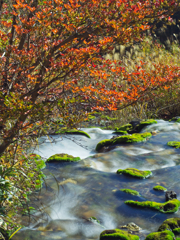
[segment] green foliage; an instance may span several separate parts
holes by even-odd
[[[123,174],[134,177],[138,178],[142,178],[143,179],[147,178],[152,175],[152,172],[147,170],[148,171],[143,171],[133,168],[129,168],[122,170],[123,169],[118,169],[117,172],[117,174]]]

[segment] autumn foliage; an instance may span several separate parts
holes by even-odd
[[[0,5],[1,18],[0,23],[0,72],[0,125],[1,129],[0,150],[1,155],[12,144],[16,144],[26,138],[36,135],[40,130],[43,134],[43,124],[48,124],[55,115],[67,126],[72,126],[85,118],[87,114],[93,110],[115,110],[120,109],[144,97],[148,97],[147,92],[160,86],[168,89],[172,81],[176,81],[179,76],[179,67],[155,65],[155,70],[148,72],[142,69],[143,63],[133,72],[128,72],[121,66],[120,62],[113,63],[104,59],[102,54],[112,50],[114,43],[124,44],[130,41],[137,40],[141,37],[143,31],[150,27],[146,24],[155,18],[169,17],[179,6],[179,1],[169,0],[171,1],[158,0],[154,1],[148,0],[131,1],[127,0],[67,0],[49,0],[45,1],[33,0],[9,0],[8,2],[1,0]],[[126,88],[122,86],[119,79],[123,79],[126,83]],[[138,78],[142,80],[137,82]]]

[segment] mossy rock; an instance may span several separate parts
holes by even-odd
[[[143,179],[147,178],[152,175],[152,172],[147,170],[148,171],[142,171],[135,168],[128,168],[126,169],[119,169],[117,170],[117,174],[123,174],[138,178],[142,178]]]
[[[66,154],[64,153],[60,153],[62,154],[57,154],[53,155],[47,159],[47,162],[57,161],[58,162],[76,162],[80,160],[80,157],[74,157],[71,155]]]
[[[83,131],[76,129],[69,129],[69,130],[65,128],[66,129],[61,129],[55,132],[55,134],[72,134],[83,135],[89,138],[90,138],[89,134]]]
[[[123,125],[121,127],[117,128],[115,128],[115,132],[119,132],[118,133],[122,131],[127,133],[128,131],[133,130],[133,128],[132,124],[127,124]]]
[[[180,142],[176,141],[171,141],[167,143],[167,145],[172,147],[179,148],[180,148]]]
[[[176,217],[174,218],[170,218],[164,221],[160,226],[158,230],[159,231],[171,230],[172,231],[176,233],[178,232],[179,234],[180,224],[180,218]]]
[[[173,121],[174,122],[180,123],[180,117],[173,117],[173,118],[169,120],[169,122]]]
[[[175,236],[171,231],[167,230],[166,231],[158,232],[151,233],[144,239],[147,240],[174,240],[175,238]]]
[[[127,133],[132,131],[135,130],[137,131],[135,132],[139,132],[145,127],[152,124],[157,124],[157,121],[153,119],[147,119],[149,120],[141,121],[140,123],[133,127],[133,125],[131,123],[127,124],[115,129],[116,134],[117,133],[121,133],[126,132],[123,134],[127,134]],[[138,121],[137,122],[138,124]]]
[[[139,192],[135,190],[129,189],[121,189],[119,190],[129,194],[137,196],[140,196]]]
[[[119,130],[116,131],[112,133],[115,134],[127,135],[129,133],[127,131]]]
[[[156,186],[152,188],[156,191],[164,191],[164,192],[168,190],[164,187],[159,185]]]
[[[132,206],[144,208],[148,208],[152,209],[157,210],[163,213],[172,213],[177,212],[179,207],[180,207],[180,201],[176,199],[175,199],[168,201],[164,203],[159,203],[151,201],[146,201],[142,202],[130,200],[125,201],[125,203]]]
[[[125,231],[118,229],[113,229],[111,230],[107,230],[103,231],[100,235],[100,240],[139,240],[139,236],[135,235],[133,235],[129,233],[126,231]]]
[[[104,147],[109,146],[115,145],[118,144],[124,144],[137,142],[141,142],[145,141],[152,136],[151,133],[141,133],[143,134],[137,133],[135,133],[131,135],[125,135],[121,136],[111,139],[106,139],[99,142],[96,147],[96,151],[98,151]]]
[[[134,128],[137,129],[139,131],[140,131],[145,127],[152,124],[157,124],[157,121],[153,119],[151,119],[144,121],[140,122],[140,124],[139,124]]]

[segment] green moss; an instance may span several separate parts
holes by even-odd
[[[139,236],[130,234],[126,231],[125,231],[118,229],[114,229],[112,230],[107,230],[103,231],[100,235],[100,240],[139,240]]]
[[[173,229],[173,232],[176,234],[180,234],[180,228],[177,228]]]
[[[127,135],[128,130],[129,131],[131,131],[135,129],[139,132],[146,126],[157,123],[157,121],[153,119],[148,119],[148,120],[140,122],[140,123],[133,128],[132,124],[127,124],[115,129],[116,132],[121,133],[123,131],[125,131]]]
[[[167,191],[167,189],[162,186],[158,185],[152,188],[155,190],[158,191]]]
[[[176,148],[180,148],[180,142],[176,141],[171,141],[166,144],[169,146],[171,146]]]
[[[133,168],[129,168],[122,170],[123,169],[119,169],[117,170],[117,174],[123,174],[131,176],[138,178],[142,178],[144,179],[150,176],[151,174],[152,176],[152,172],[147,170],[148,171],[143,171]]]
[[[173,117],[173,118],[169,120],[169,122],[174,121],[178,123],[180,122],[180,117]]]
[[[83,131],[75,129],[69,129],[69,130],[65,128],[63,129],[61,129],[55,132],[57,134],[74,134],[83,135],[89,138],[90,138],[89,134]]]
[[[142,202],[130,200],[124,202],[127,204],[133,206],[144,208],[149,208],[160,211],[160,212],[165,213],[173,213],[177,211],[180,206],[180,201],[176,199],[173,199],[164,203],[159,203],[150,201],[146,201]]]
[[[96,151],[98,151],[104,147],[109,146],[113,145],[112,144],[112,139],[106,139],[101,141],[97,144],[96,149]]]
[[[170,218],[164,221],[159,228],[158,231],[170,230],[174,232],[175,229],[179,229],[180,225],[180,218],[176,217],[174,218]]]
[[[117,133],[123,135],[127,135],[129,133],[127,131],[119,130],[116,131],[112,133]]]
[[[122,131],[126,131],[126,132],[133,129],[133,126],[131,124],[128,124],[124,125],[118,128],[115,128],[116,133],[117,132]]]
[[[139,134],[141,133],[136,133],[135,135],[135,133],[131,135],[125,135],[111,139],[106,139],[99,142],[96,147],[96,151],[99,151],[102,147],[109,146],[117,144],[123,144],[136,142],[140,142],[144,141],[152,136],[151,133],[145,133]]]
[[[80,158],[78,157],[73,157],[72,155],[68,155],[68,154],[63,153],[61,154],[57,154],[53,155],[47,159],[47,162],[53,161],[68,162],[75,162],[80,160]]]
[[[139,192],[135,190],[127,189],[120,189],[120,191],[122,191],[132,195],[140,196]]]
[[[151,119],[144,121],[140,122],[140,124],[138,124],[135,128],[139,131],[140,131],[146,126],[153,124],[157,124],[157,121],[153,119]]]
[[[168,230],[161,232],[157,232],[151,233],[144,239],[146,240],[174,240],[175,238],[174,234],[170,231]]]

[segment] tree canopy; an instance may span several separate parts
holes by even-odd
[[[136,72],[129,74],[123,69],[117,61],[113,64],[103,58],[103,54],[112,50],[115,43],[123,44],[140,38],[143,31],[149,28],[148,23],[159,17],[169,17],[179,6],[179,1],[172,0],[168,1],[160,0],[136,0],[132,1],[126,0],[39,0],[12,0],[6,1],[0,0],[0,59],[0,129],[1,133],[0,146],[0,154],[4,153],[11,144],[15,144],[29,136],[35,135],[42,130],[43,124],[51,121],[54,116],[61,119],[63,124],[71,126],[85,118],[88,113],[94,109],[103,110],[115,110],[122,107],[124,103],[128,104],[139,99],[148,89],[163,85],[168,88],[168,83],[177,78],[179,73],[179,68],[170,66],[156,66],[154,73],[155,79],[151,73],[144,72],[139,65]],[[116,79],[123,77],[130,87],[125,91]],[[136,79],[142,77],[142,84],[137,86]]]

